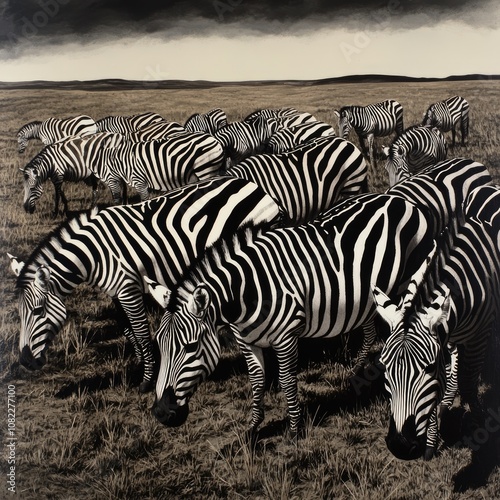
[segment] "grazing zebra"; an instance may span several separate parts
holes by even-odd
[[[374,293],[378,312],[390,326],[391,333],[382,351],[380,362],[385,368],[385,383],[391,399],[391,414],[389,430],[386,440],[389,449],[397,458],[414,459],[423,456],[429,460],[437,450],[438,406],[448,407],[453,401],[455,391],[450,391],[445,367],[448,356],[448,344],[458,350],[458,386],[462,402],[468,404],[474,417],[480,414],[478,395],[478,381],[492,325],[499,310],[500,284],[500,248],[498,244],[498,232],[492,239],[487,223],[479,219],[477,214],[466,212],[467,219],[450,238],[441,238],[439,246],[426,274],[421,275],[398,302],[394,302],[375,286]],[[473,191],[477,196],[489,195],[492,187],[486,186]],[[497,211],[500,201],[500,190],[489,201]]]
[[[83,213],[65,222],[39,244],[25,264],[16,259],[12,261],[19,276],[16,284],[20,293],[19,312],[21,323],[20,343],[21,363],[28,368],[39,369],[46,361],[46,351],[50,342],[62,327],[66,318],[66,308],[62,301],[80,284],[85,283],[110,295],[126,318],[125,336],[132,342],[137,358],[144,362],[144,376],[140,388],[142,392],[150,388],[153,374],[153,359],[147,318],[143,302],[144,284],[142,275],[147,274],[172,287],[203,250],[222,235],[231,236],[241,225],[274,221],[280,214],[276,203],[253,183],[229,177],[219,177],[183,187],[151,200],[133,205],[109,207],[97,212]]]
[[[442,101],[432,104],[425,113],[422,125],[436,127],[443,132],[447,132],[451,130],[452,134],[452,147],[455,147],[456,126],[460,124],[461,138],[461,145],[465,147],[465,140],[468,136],[469,128],[469,103],[462,97],[458,96],[454,96]]]
[[[152,124],[165,121],[163,117],[157,113],[145,112],[145,113],[128,116],[107,116],[96,121],[97,129],[98,132],[106,132],[117,133],[125,135],[130,134]]]
[[[487,168],[482,164],[469,159],[453,158],[439,163],[403,180],[387,190],[386,194],[398,195],[414,203],[421,209],[429,212],[435,238],[448,227],[453,229],[464,222],[464,213],[463,206],[469,195],[475,188],[492,184],[492,178]]]
[[[204,132],[213,135],[221,128],[227,125],[227,118],[225,113],[221,108],[216,108],[204,114],[194,114],[186,120],[184,127],[188,132]]]
[[[186,132],[186,129],[180,124],[175,122],[159,121],[146,126],[140,129],[126,135],[127,139],[133,142],[137,142],[157,140],[162,140],[177,134]]]
[[[332,207],[334,203],[343,197],[367,191],[367,167],[362,154],[352,143],[337,137],[323,137],[306,143],[288,152],[275,155],[269,154],[255,155],[226,170],[227,174],[254,182],[276,200],[288,217],[288,221],[294,224],[305,222],[315,217],[320,213]]]
[[[19,154],[24,152],[30,139],[40,139],[43,143],[46,146],[67,138],[75,136],[80,136],[97,133],[97,126],[93,119],[89,116],[83,115],[73,117],[64,119],[50,118],[43,121],[35,121],[28,123],[21,127],[17,134],[18,148]]]
[[[317,122],[306,123],[287,128],[283,128],[272,135],[266,147],[266,153],[277,154],[291,150],[299,145],[320,137],[331,136],[335,136],[335,133],[333,129],[330,125],[323,122],[315,121]]]
[[[220,143],[224,149],[226,156],[233,164],[237,163],[254,154],[263,152],[268,141],[278,128],[278,121],[274,118],[266,118],[261,115],[249,121],[233,122],[219,129],[214,136]]]
[[[92,185],[92,206],[96,200],[98,181],[91,168],[91,162],[93,157],[99,154],[103,144],[109,144],[111,134],[105,133],[98,133],[89,136],[72,138],[47,146],[27,164],[24,168],[20,169],[24,177],[24,209],[31,214],[35,211],[36,201],[42,196],[45,181],[50,179],[54,185],[55,191],[55,202],[53,216],[57,216],[59,212],[59,200],[63,202],[63,214],[67,214],[68,202],[62,188],[63,182],[68,181],[74,182],[83,181]]]
[[[161,357],[153,414],[162,423],[169,426],[181,425],[188,416],[188,401],[202,380],[214,370],[221,354],[217,330],[220,325],[229,324],[247,361],[253,393],[251,429],[255,430],[264,418],[263,397],[265,379],[262,348],[272,347],[277,354],[280,386],[285,393],[293,432],[299,427],[300,415],[297,394],[297,349],[299,337],[318,338],[333,337],[365,324],[375,315],[373,299],[369,284],[374,281],[387,292],[397,291],[414,272],[414,268],[428,253],[433,240],[428,233],[426,218],[414,205],[397,196],[365,194],[345,200],[313,222],[293,227],[273,229],[263,232],[251,228],[240,231],[231,239],[220,241],[206,252],[197,265],[191,267],[174,292],[148,278],[149,291],[162,306],[168,308],[162,319],[156,337]]]
[[[165,192],[183,185],[205,179],[215,174],[221,169],[224,158],[224,153],[219,141],[207,134],[199,132],[179,134],[163,140],[134,143],[130,141],[124,141],[113,148],[104,149],[100,161],[93,164],[92,169],[97,178],[107,185],[111,192],[114,204],[121,204],[123,200],[122,190],[123,182],[135,188],[143,201],[149,197],[150,191]]]
[[[445,139],[441,132],[436,127],[418,126],[414,126],[405,130],[400,136],[395,139],[390,147],[383,147],[384,154],[387,158],[385,168],[388,174],[390,187],[401,180],[422,170],[427,167],[435,164],[446,159],[447,155],[447,144]]]
[[[394,100],[384,100],[386,101],[366,106],[346,106],[335,112],[339,120],[339,136],[346,139],[352,127],[357,133],[362,150],[365,155],[369,155],[371,165],[375,167],[374,148],[374,138],[380,136],[386,136],[395,132],[397,136],[403,134],[403,109],[400,103]],[[368,144],[368,152],[365,143],[365,138]]]

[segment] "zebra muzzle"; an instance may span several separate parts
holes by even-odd
[[[27,213],[33,214],[35,211],[35,204],[33,204],[28,201],[24,203],[24,208]]]
[[[418,437],[416,429],[416,420],[413,414],[406,419],[401,432],[397,432],[395,422],[392,415],[390,421],[389,432],[386,438],[386,443],[388,448],[395,457],[404,460],[413,460],[419,458],[423,455],[425,447],[425,435]]]
[[[45,353],[43,351],[40,356],[41,357],[35,358],[29,346],[25,345],[21,351],[20,360],[21,365],[30,370],[37,370],[41,369],[44,365],[46,361]]]
[[[151,411],[157,420],[164,425],[171,427],[176,427],[184,424],[187,419],[189,412],[189,407],[187,403],[183,405],[178,405],[176,397],[173,388],[170,387],[165,390],[161,399],[160,400],[156,399]]]

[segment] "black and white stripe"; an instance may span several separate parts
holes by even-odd
[[[240,232],[232,238],[218,242],[188,273],[174,292],[148,279],[150,291],[160,304],[168,307],[156,336],[161,356],[153,413],[164,425],[180,425],[187,419],[189,400],[199,384],[214,368],[220,356],[217,328],[223,324],[229,324],[246,358],[253,391],[252,430],[263,421],[264,366],[262,348],[271,347],[276,351],[279,367],[279,383],[286,395],[292,430],[297,430],[300,418],[297,390],[297,345],[299,337],[318,338],[333,337],[370,323],[375,313],[370,283],[376,283],[389,293],[403,288],[433,243],[424,215],[412,204],[397,196],[381,194],[353,197],[337,205],[317,220],[307,224],[261,232],[250,229]]]
[[[93,165],[94,174],[110,188],[115,203],[119,204],[123,201],[122,190],[123,181],[136,189],[142,200],[146,200],[150,195],[150,191],[165,192],[190,183],[205,179],[217,173],[223,167],[224,153],[219,141],[207,134],[199,132],[178,134],[163,140],[134,143],[130,141],[124,140],[114,148],[109,148],[104,151],[101,161]]]
[[[161,115],[151,112],[146,112],[144,113],[127,116],[120,115],[104,117],[96,121],[97,129],[98,132],[106,132],[117,133],[125,135],[132,133],[152,124],[165,121]]]
[[[109,207],[98,212],[84,213],[62,224],[38,246],[24,265],[16,260],[15,270],[20,274],[16,283],[20,293],[19,308],[21,323],[20,347],[22,364],[32,368],[39,368],[45,361],[45,354],[51,340],[60,331],[67,312],[62,302],[80,283],[85,283],[112,296],[126,317],[125,333],[134,346],[137,357],[145,362],[142,389],[146,389],[152,381],[153,362],[148,323],[143,302],[144,285],[143,278],[144,273],[169,286],[173,286],[202,251],[222,236],[230,236],[242,225],[275,221],[279,216],[279,209],[273,200],[254,184],[240,179],[225,177],[217,177],[172,191],[165,195],[136,205]]]
[[[186,130],[183,126],[176,122],[168,122],[164,120],[153,123],[133,132],[129,133],[124,137],[133,142],[140,142],[156,140],[162,140],[177,134],[186,132]]]
[[[219,108],[215,108],[203,114],[198,113],[194,114],[186,120],[184,127],[188,132],[204,132],[213,135],[221,128],[227,125],[227,118],[225,112]]]
[[[442,133],[436,127],[418,126],[414,126],[405,130],[400,136],[395,139],[390,147],[383,148],[384,155],[387,157],[385,168],[389,177],[389,185],[392,186],[401,180],[417,173],[427,167],[435,164],[446,159],[447,155],[447,143]]]
[[[279,130],[271,136],[265,150],[267,153],[276,154],[286,152],[304,143],[320,137],[335,136],[335,133],[333,129],[329,124],[319,121],[315,121],[281,129]]]
[[[255,155],[244,160],[226,171],[229,175],[243,178],[256,183],[281,206],[290,223],[295,224],[305,222],[315,217],[320,213],[332,207],[339,199],[367,191],[367,166],[362,154],[352,143],[337,137],[325,137],[313,140],[285,153]]]
[[[452,134],[452,147],[455,146],[456,132],[456,127],[460,125],[461,139],[461,145],[465,147],[465,140],[467,139],[469,131],[469,103],[462,97],[456,95],[445,100],[432,104],[425,113],[422,125],[430,126],[439,128],[443,132],[447,132],[451,130]]]
[[[391,327],[391,334],[382,351],[380,361],[385,367],[386,387],[391,397],[391,420],[386,441],[391,452],[399,458],[414,459],[424,455],[427,459],[433,456],[437,443],[438,405],[449,406],[453,401],[453,380],[447,380],[446,364],[449,348],[458,349],[458,387],[463,404],[468,404],[476,418],[480,412],[478,396],[478,381],[493,323],[499,312],[500,282],[500,248],[498,244],[498,231],[492,236],[488,221],[481,220],[482,214],[473,210],[466,212],[466,220],[454,234],[446,235],[439,239],[438,250],[431,263],[428,272],[415,279],[415,283],[396,304],[377,288],[374,293],[378,311]],[[493,188],[485,185],[474,190],[475,201],[469,207],[483,206],[483,214],[498,210],[500,203],[500,189],[491,196]]]
[[[400,103],[394,100],[390,99],[378,103],[365,106],[346,106],[335,112],[339,120],[339,137],[347,138],[349,132],[353,127],[358,136],[363,153],[369,157],[372,166],[375,166],[374,149],[374,141],[375,137],[390,135],[395,132],[397,136],[403,134],[403,109]],[[368,144],[368,151],[365,144],[365,139]]]
[[[35,121],[28,123],[21,127],[17,134],[18,148],[19,154],[24,152],[30,139],[40,139],[45,146],[71,137],[97,133],[97,126],[93,119],[89,116],[83,115],[73,117],[64,119],[50,118],[43,121]]]

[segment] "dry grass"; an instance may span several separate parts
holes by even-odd
[[[70,319],[50,350],[49,364],[39,373],[29,373],[17,365],[18,320],[13,278],[9,272],[7,257],[0,258],[0,301],[0,374],[6,402],[7,384],[15,384],[17,399],[17,490],[20,498],[63,499],[272,498],[396,498],[500,498],[500,472],[496,468],[484,484],[463,493],[454,493],[454,475],[471,464],[471,450],[458,447],[445,448],[432,462],[400,462],[387,451],[384,440],[388,423],[388,405],[378,378],[357,397],[346,377],[346,367],[336,361],[335,350],[316,344],[301,352],[300,396],[305,408],[306,426],[304,437],[296,444],[286,436],[284,395],[272,389],[266,394],[266,418],[257,444],[242,439],[250,411],[250,388],[242,358],[229,347],[214,377],[202,386],[191,402],[191,414],[185,426],[166,430],[149,415],[154,396],[137,394],[138,375],[130,348],[116,330],[115,313],[108,297],[82,286],[67,301]],[[428,104],[457,93],[467,98],[472,108],[469,146],[450,153],[454,156],[466,156],[485,163],[498,182],[500,173],[500,141],[499,112],[500,81],[480,81],[416,84],[351,84],[310,87],[290,86],[234,87],[197,90],[150,90],[93,92],[45,90],[0,92],[2,119],[0,126],[0,197],[4,215],[0,223],[2,250],[27,258],[38,241],[58,223],[50,218],[53,190],[48,186],[33,216],[22,211],[22,181],[18,171],[41,147],[33,143],[22,157],[17,154],[15,135],[21,125],[31,120],[82,113],[98,118],[108,115],[154,111],[181,123],[194,112],[204,112],[217,106],[225,110],[230,120],[240,119],[256,108],[294,106],[336,126],[333,110],[345,104],[364,104],[394,97],[404,105],[406,126],[418,123]],[[66,188],[71,211],[89,207],[91,189],[76,184]],[[387,187],[383,170],[371,171],[371,188],[377,192]],[[110,203],[109,193],[102,191],[99,202]],[[480,462],[479,471],[488,470],[490,462]],[[3,433],[8,427],[5,418],[0,425]],[[7,488],[1,480],[0,498]]]

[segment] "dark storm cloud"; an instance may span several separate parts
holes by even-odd
[[[471,24],[494,27],[498,18],[489,14],[496,4],[491,0],[386,0],[382,1],[360,0],[296,0],[282,1],[260,0],[15,0],[0,0],[0,47],[13,48],[27,42],[44,44],[71,41],[86,43],[98,40],[153,34],[167,38],[174,38],[194,34],[201,36],[210,33],[229,36],[235,36],[244,32],[277,33],[295,33],[303,34],[325,26],[364,29],[371,26],[380,29],[413,28],[450,19],[460,19]]]

